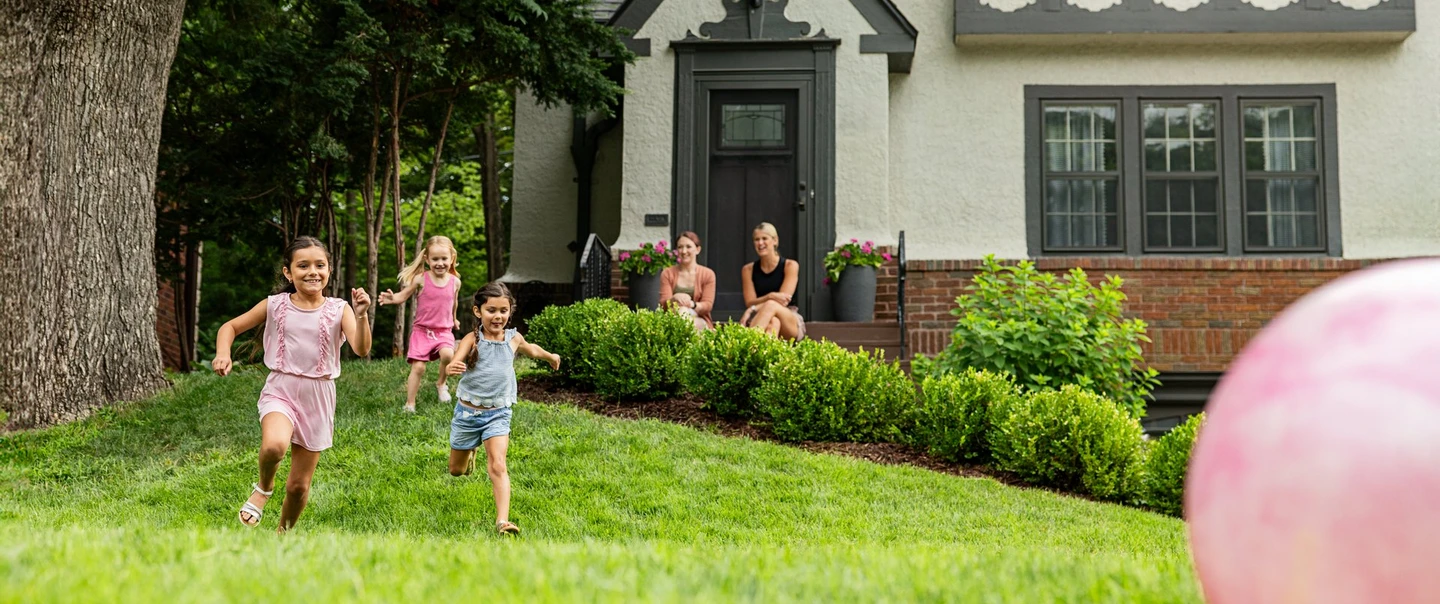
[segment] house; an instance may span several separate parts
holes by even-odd
[[[1123,276],[1131,313],[1150,323],[1148,359],[1166,381],[1151,415],[1155,422],[1196,410],[1233,357],[1271,317],[1302,294],[1345,273],[1382,260],[1440,253],[1440,12],[1418,12],[1414,0],[628,0],[603,12],[640,58],[617,75],[629,92],[614,120],[539,107],[523,94],[517,100],[511,281],[564,298],[577,278],[577,257],[591,232],[616,252],[694,229],[704,240],[702,262],[719,273],[721,290],[737,290],[740,265],[750,259],[749,227],[764,220],[780,227],[784,254],[802,261],[800,304],[811,321],[830,314],[820,259],[838,242],[859,238],[894,247],[905,232],[904,330],[911,353],[935,353],[948,343],[953,302],[984,255],[1035,260],[1043,268]],[[897,321],[896,266],[882,274],[876,321]]]

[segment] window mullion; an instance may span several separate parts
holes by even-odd
[[[1143,230],[1142,226],[1143,200],[1143,137],[1142,118],[1138,96],[1130,95],[1121,99],[1116,136],[1120,154],[1121,194],[1120,214],[1123,228],[1121,236],[1126,255],[1137,256],[1143,254]]]
[[[1244,226],[1243,121],[1240,109],[1238,95],[1234,93],[1226,93],[1221,96],[1221,114],[1216,135],[1220,137],[1221,157],[1221,177],[1222,199],[1220,205],[1223,221],[1223,243],[1227,256],[1241,256],[1244,251]]]

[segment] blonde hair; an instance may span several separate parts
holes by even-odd
[[[762,222],[755,227],[752,232],[761,232],[773,239],[776,245],[779,245],[780,241],[777,229],[770,223],[766,222]]]
[[[425,266],[431,247],[438,245],[442,245],[448,248],[451,254],[451,262],[448,272],[453,276],[459,277],[457,269],[458,261],[458,251],[451,240],[444,236],[433,236],[426,241],[419,254],[406,266],[400,272],[397,277],[402,286],[408,284],[427,270]]]

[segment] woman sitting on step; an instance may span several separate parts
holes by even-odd
[[[697,258],[700,251],[700,237],[693,232],[685,231],[677,237],[674,248],[677,264],[663,270],[660,275],[660,299],[663,307],[672,309],[691,318],[698,332],[714,327],[711,316],[715,296],[716,276],[712,269],[699,265]]]
[[[754,263],[745,265],[742,269],[742,280],[743,293],[747,309],[741,319],[742,325],[763,330],[769,334],[793,340],[804,338],[804,323],[798,307],[792,304],[799,277],[799,265],[797,261],[783,258],[780,254],[778,232],[771,223],[761,223],[753,230],[752,239],[758,258]]]

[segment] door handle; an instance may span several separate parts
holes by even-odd
[[[806,183],[802,182],[798,185],[800,190],[797,202],[798,211],[806,211],[808,201],[813,201],[815,194],[813,189],[807,189]]]

